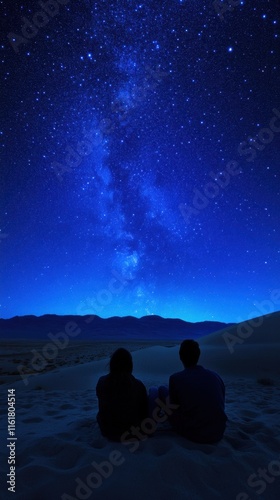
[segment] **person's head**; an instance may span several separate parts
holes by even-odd
[[[111,355],[110,362],[110,373],[113,374],[131,374],[133,369],[133,364],[132,357],[129,351],[124,348],[119,348]]]
[[[185,340],[181,343],[179,353],[180,359],[185,367],[191,367],[196,365],[199,359],[200,355],[200,350],[199,345],[196,341],[192,340]]]

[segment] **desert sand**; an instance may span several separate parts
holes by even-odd
[[[173,499],[210,500],[218,499],[249,500],[258,498],[270,500],[279,499],[280,483],[280,349],[279,335],[280,317],[279,313],[267,317],[246,336],[240,326],[232,327],[228,332],[240,341],[234,343],[232,353],[225,340],[224,331],[199,339],[202,352],[200,364],[216,371],[222,376],[226,386],[226,412],[229,419],[223,440],[215,445],[197,445],[175,434],[168,424],[160,424],[152,437],[140,442],[134,447],[108,441],[101,435],[96,421],[97,403],[95,388],[98,378],[108,372],[108,357],[87,362],[56,366],[53,370],[43,370],[41,374],[28,376],[28,385],[21,380],[14,381],[10,376],[2,380],[1,421],[1,474],[1,499],[15,498],[19,500],[71,500],[75,499],[142,500],[146,499],[167,500]],[[145,383],[147,389],[152,385],[167,384],[169,375],[182,369],[178,355],[179,346],[167,347],[163,345],[145,346],[133,352],[134,375]],[[15,388],[16,406],[16,493],[7,491],[8,454],[7,444],[7,393],[10,388]]]

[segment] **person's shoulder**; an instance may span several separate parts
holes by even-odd
[[[221,377],[218,373],[213,370],[208,369],[204,368],[204,369],[207,373],[213,377],[214,377],[220,381],[223,382],[222,378]]]
[[[135,384],[143,386],[141,385],[144,385],[142,381],[134,376],[135,375],[131,375],[131,378]]]
[[[208,368],[202,367],[200,367],[204,369],[203,370],[210,374],[217,376],[219,376],[217,372]]]
[[[98,380],[97,385],[100,385],[98,386],[102,385],[107,382],[109,378],[109,374],[101,376]]]
[[[185,370],[181,370],[181,371],[173,373],[172,375],[171,373],[169,380],[171,381],[175,381],[183,377],[185,372]]]
[[[139,387],[140,388],[145,388],[146,391],[146,389],[144,383],[140,380],[136,378],[132,375],[131,376],[133,381],[135,385]]]

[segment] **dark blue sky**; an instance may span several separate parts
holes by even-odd
[[[279,153],[280,123],[279,68],[280,15],[278,1],[243,2],[220,15],[222,2],[159,0],[113,2],[61,0],[60,4],[43,2],[45,14],[38,2],[17,3],[1,6],[2,119],[1,254],[1,316],[50,313],[97,314],[101,316],[158,314],[193,321],[211,319],[234,322],[260,312],[260,303],[268,300],[275,311],[280,306],[271,302],[271,293],[279,287],[280,263],[279,216],[280,212]]]

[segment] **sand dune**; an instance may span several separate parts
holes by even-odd
[[[236,343],[236,350],[238,346],[246,343],[246,345],[259,344],[270,344],[275,343],[279,344],[280,338],[280,311],[274,313],[250,319],[219,331],[208,335],[199,340],[202,345],[227,347],[227,344],[225,340],[227,337],[226,333],[239,337],[244,342],[240,344]]]
[[[178,499],[211,500],[230,498],[237,500],[249,500],[257,498],[277,500],[280,486],[280,368],[279,364],[280,344],[278,338],[279,314],[264,319],[263,324],[231,354],[220,332],[201,340],[202,355],[200,364],[218,371],[224,378],[226,385],[226,409],[229,419],[224,439],[217,445],[200,445],[194,444],[176,435],[166,425],[162,425],[153,437],[139,444],[138,450],[133,451],[121,444],[109,442],[101,436],[96,421],[97,404],[95,385],[99,376],[107,372],[107,359],[61,368],[48,373],[30,377],[28,387],[19,381],[13,385],[16,390],[17,420],[17,450],[16,493],[12,496],[18,500],[66,500],[81,499],[124,500],[154,498],[160,500]],[[133,353],[135,375],[143,380],[147,387],[152,384],[167,383],[169,374],[182,368],[178,359],[178,347],[153,346]],[[1,450],[2,476],[7,473],[7,454]],[[1,434],[5,437],[7,432],[5,419],[1,420]],[[12,498],[3,486],[1,499]],[[261,477],[263,468],[267,471],[265,477]],[[1,385],[4,391],[10,385]],[[2,410],[6,411],[5,401]]]

